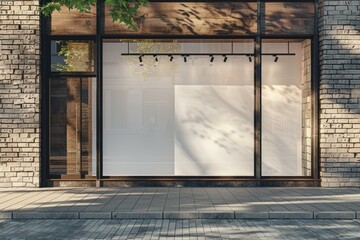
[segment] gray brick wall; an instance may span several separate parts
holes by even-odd
[[[311,176],[311,166],[312,168],[311,160],[312,162],[311,155],[311,114],[312,110],[311,103],[311,40],[304,40],[302,43],[302,77],[302,135],[302,170],[304,176]]]
[[[320,16],[319,20],[320,48],[320,131],[321,159],[321,168],[322,186],[329,187],[360,187],[360,0],[342,1],[320,0],[319,5]]]
[[[39,116],[39,10],[38,12],[39,1],[1,0],[0,3],[0,132],[0,187],[39,187],[39,155],[40,151]]]

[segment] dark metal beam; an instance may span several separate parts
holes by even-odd
[[[312,51],[311,72],[312,76],[311,77],[311,90],[312,112],[312,131],[311,148],[312,170],[312,176],[315,178],[320,178],[320,143],[319,138],[320,134],[319,123],[319,109],[320,109],[319,105],[320,77],[319,49],[318,19],[318,15],[319,7],[318,0],[315,0],[315,13],[314,36],[312,40],[312,44],[311,47]]]
[[[261,96],[262,92],[261,90],[262,86],[261,73],[262,75],[261,66],[262,66],[261,61],[261,55],[262,51],[261,47],[262,17],[262,9],[264,4],[261,0],[257,0],[257,32],[258,36],[256,38],[254,49],[255,53],[254,70],[254,90],[255,88],[254,95],[255,93],[254,102],[255,109],[254,114],[254,124],[255,130],[254,143],[254,147],[255,151],[254,154],[255,176],[257,179],[261,179],[261,166],[262,162],[261,151],[262,151],[261,146],[261,110],[262,112],[261,103]]]
[[[40,20],[40,30],[41,34],[40,39],[40,74],[41,72],[40,81],[41,85],[40,90],[40,123],[41,133],[40,166],[40,186],[44,188],[47,184],[47,182],[49,171],[49,108],[49,71],[50,51],[47,50],[50,49],[49,30],[49,19],[42,14],[41,13]],[[42,5],[47,1],[45,0],[41,0],[40,3]]]
[[[97,27],[96,50],[96,59],[97,89],[96,94],[97,92],[96,99],[96,147],[97,151],[96,152],[96,175],[97,179],[101,179],[103,174],[103,114],[103,78],[102,74],[103,66],[103,57],[102,55],[103,51],[102,40],[101,35],[103,34],[104,24],[103,18],[104,14],[104,3],[101,1],[97,1]]]

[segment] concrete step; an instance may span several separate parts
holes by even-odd
[[[42,211],[0,211],[0,219],[349,219],[360,219],[360,212],[348,211],[329,211],[317,212],[295,211],[280,211],[258,212],[225,211],[176,211],[154,212],[103,212],[99,211],[95,212],[90,212],[86,211],[82,212],[76,212],[54,211],[50,212]]]

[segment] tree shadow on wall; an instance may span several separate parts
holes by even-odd
[[[142,31],[147,32],[152,30],[159,31],[163,31],[167,33],[176,34],[208,35],[239,34],[252,34],[256,33],[256,18],[257,16],[256,3],[241,3],[231,2],[223,3],[209,2],[207,3],[182,3],[174,9],[172,16],[167,15],[167,9],[164,7],[160,7],[157,5],[149,5],[145,10],[143,14],[139,16],[140,20],[139,25],[143,25],[144,28],[139,27]],[[167,26],[164,28],[157,28],[155,25],[150,27],[144,24],[147,18],[147,12],[151,12],[159,22],[158,26]]]
[[[360,153],[357,147],[358,138],[360,131],[360,83],[358,75],[360,71],[359,57],[360,53],[360,41],[358,37],[360,34],[360,21],[349,21],[350,24],[336,24],[332,25],[332,29],[323,29],[322,38],[328,44],[320,44],[320,93],[320,141],[328,143],[329,147],[325,146],[321,148],[321,171],[326,174],[323,178],[338,178],[337,182],[341,184],[349,184],[349,186],[354,186],[360,182],[360,171],[359,167],[360,161]],[[323,21],[332,20],[331,15],[326,17]],[[360,15],[359,6],[357,13],[352,15]],[[331,109],[325,108],[330,104],[332,105]],[[341,167],[338,171],[334,172],[336,167]],[[338,152],[333,150],[338,148]]]
[[[315,11],[313,3],[308,2],[298,3],[285,3],[277,2],[275,3],[266,3],[264,10],[265,10],[265,17],[266,18],[262,19],[263,23],[261,30],[267,34],[312,34],[314,29],[314,23]]]
[[[257,30],[257,2],[207,2],[205,3],[182,3],[175,5],[172,3],[161,4],[151,3],[147,7],[140,9],[138,16],[140,20],[138,24],[139,33],[144,33],[151,34],[158,33],[162,34],[193,35],[245,35],[256,34]],[[310,3],[286,3],[267,3],[261,7],[263,12],[266,16],[261,19],[263,27],[262,31],[271,34],[307,33],[311,34],[314,28],[314,5]]]

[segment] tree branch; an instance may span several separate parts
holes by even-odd
[[[148,0],[105,0],[105,5],[109,7],[111,16],[114,22],[125,23],[129,29],[137,30],[135,23],[139,20],[135,17],[140,6],[145,6],[148,2]],[[96,5],[97,0],[51,0],[43,5],[40,9],[42,13],[46,16],[50,16],[54,11],[60,11],[62,7],[66,7],[70,10],[77,10],[80,12],[90,12],[91,7]]]

